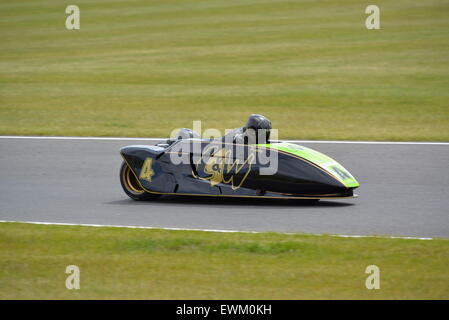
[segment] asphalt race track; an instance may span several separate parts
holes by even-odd
[[[123,146],[133,144],[152,144],[156,142],[97,140],[6,139],[2,138],[0,142],[0,220],[119,225],[205,229],[267,231],[364,235],[383,235],[449,238],[449,145],[397,144],[360,144],[300,143],[325,153],[342,163],[360,182],[361,186],[357,191],[359,199],[324,201],[314,205],[303,204],[299,201],[281,200],[233,199],[229,198],[165,196],[156,201],[138,202],[129,199],[121,189],[118,174],[121,158],[117,150]]]

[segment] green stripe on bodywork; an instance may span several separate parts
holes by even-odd
[[[359,184],[356,180],[343,166],[333,159],[328,156],[324,154],[309,148],[302,146],[290,143],[274,143],[272,144],[261,144],[258,146],[263,146],[268,148],[277,150],[285,152],[302,158],[310,162],[311,162],[325,170],[342,182],[346,187],[350,188],[354,188],[359,186]]]

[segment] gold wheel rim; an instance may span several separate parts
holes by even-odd
[[[140,194],[144,193],[144,191],[137,180],[137,179],[129,167],[127,165],[123,172],[123,179],[128,190],[129,191],[136,194]]]

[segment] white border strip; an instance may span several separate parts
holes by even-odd
[[[158,141],[165,140],[168,138],[150,138],[116,137],[81,137],[59,136],[0,136],[0,139],[14,139],[57,140],[97,140],[120,141]],[[338,140],[280,140],[284,142],[301,143],[333,144],[366,144],[389,145],[441,145],[448,146],[449,142],[416,142],[408,141],[410,142],[392,141],[360,141]]]
[[[272,233],[272,231],[247,231],[231,230],[209,229],[182,228],[172,227],[160,227],[142,226],[138,226],[112,225],[90,224],[61,223],[53,222],[18,221],[10,221],[0,220],[0,223],[21,223],[26,224],[49,225],[72,226],[97,227],[129,228],[132,229],[158,229],[162,230],[183,231],[200,231],[204,232],[227,233],[251,233],[255,234],[266,233]],[[427,237],[411,237],[389,236],[361,235],[328,234],[309,234],[277,232],[273,232],[276,233],[290,235],[296,235],[327,236],[349,238],[373,238],[417,240],[434,240],[433,238]]]
[[[122,141],[158,141],[165,140],[168,138],[138,138],[116,137],[82,137],[50,136],[0,136],[0,139],[19,139],[42,140],[99,140]]]

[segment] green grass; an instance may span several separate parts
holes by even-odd
[[[381,0],[374,2],[381,8],[381,30],[367,30],[364,25],[366,4],[356,0],[329,1],[297,0],[288,1],[268,0],[163,0],[156,1],[76,0],[81,12],[81,31],[65,30],[65,7],[74,1],[46,0],[30,0],[12,1],[0,0],[0,134],[34,135],[167,136],[173,128],[192,126],[192,120],[203,120],[203,129],[213,127],[221,130],[242,125],[249,113],[262,113],[271,118],[274,126],[279,129],[281,138],[379,140],[449,140],[449,1]]]
[[[0,223],[0,299],[111,299],[332,299],[449,299],[449,276],[447,267],[449,263],[449,240],[412,240],[377,238],[363,238],[351,239],[328,236],[290,235],[271,233],[252,234],[246,233],[216,233],[192,231],[175,231],[65,226],[50,226],[13,223]],[[65,286],[65,267],[73,264],[79,266],[81,274],[81,290],[67,290]],[[380,290],[365,289],[366,267],[373,264],[380,267]]]

